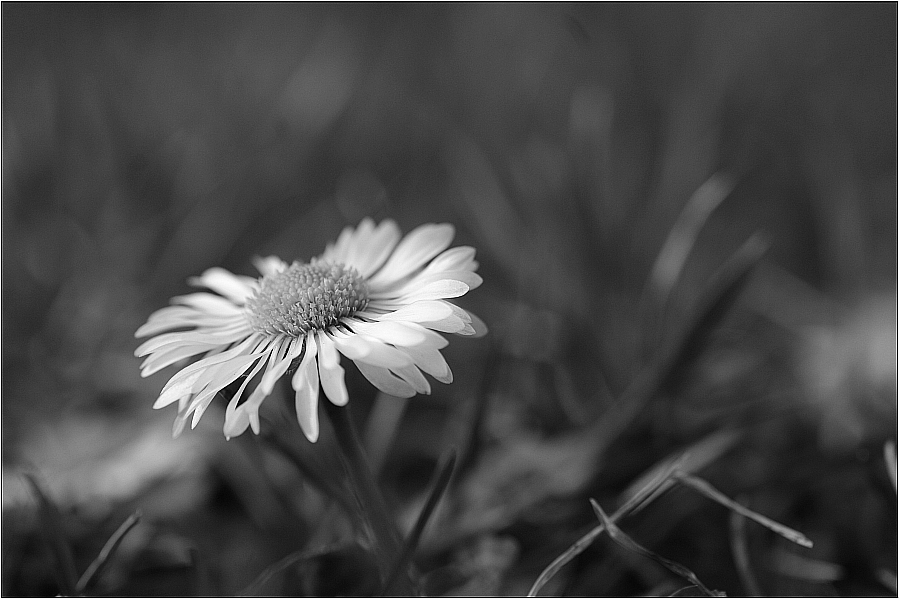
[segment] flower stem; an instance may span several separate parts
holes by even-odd
[[[321,402],[331,421],[341,452],[342,461],[355,495],[355,500],[361,514],[372,532],[376,546],[375,555],[382,578],[386,581],[401,552],[402,541],[393,518],[370,470],[357,431],[350,414],[349,405],[339,407],[326,400]],[[396,582],[393,588],[399,592],[414,595],[414,589],[408,577],[404,576]]]

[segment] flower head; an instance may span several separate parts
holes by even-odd
[[[186,358],[204,356],[171,377],[153,407],[158,409],[178,401],[174,433],[177,437],[189,419],[194,427],[219,391],[244,378],[227,405],[224,432],[228,439],[250,429],[259,434],[259,407],[281,377],[295,366],[291,379],[299,424],[310,442],[318,438],[317,414],[319,387],[331,402],[340,406],[349,401],[340,356],[348,357],[373,385],[387,394],[403,397],[430,393],[430,385],[423,372],[446,384],[453,376],[440,351],[449,342],[437,332],[475,335],[486,330],[478,318],[446,300],[462,295],[481,284],[472,247],[448,248],[455,232],[450,224],[424,224],[402,238],[396,222],[364,219],[357,228],[346,227],[335,243],[328,245],[322,255],[309,261],[289,264],[273,256],[254,260],[261,278],[236,275],[221,268],[211,268],[188,282],[216,293],[200,292],[173,298],[173,305],[156,311],[136,333],[136,338],[151,336],[134,354],[145,358],[141,373],[145,377]],[[252,380],[257,384],[245,399],[243,394]]]

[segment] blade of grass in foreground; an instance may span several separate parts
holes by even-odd
[[[641,476],[627,488],[623,495],[630,498],[636,495],[652,481],[656,479],[661,471],[672,472],[673,467],[680,473],[694,473],[702,469],[719,458],[724,453],[733,447],[740,437],[741,432],[732,430],[715,431],[690,446],[663,459]],[[636,505],[629,513],[637,513],[671,487],[675,481],[670,478],[652,496],[648,496],[640,505]]]
[[[382,596],[389,595],[398,576],[408,565],[417,546],[425,527],[448,486],[453,473],[457,457],[456,448],[451,448],[442,458],[437,468],[428,498],[411,531],[404,542],[401,552],[384,585]]]
[[[39,519],[43,538],[47,544],[55,563],[53,571],[58,583],[61,595],[72,596],[77,595],[77,573],[71,548],[64,532],[61,514],[56,506],[45,492],[35,475],[28,473],[24,473],[24,477],[31,487],[38,500],[39,508]]]
[[[642,369],[621,395],[612,409],[593,426],[597,440],[595,455],[602,456],[607,449],[641,412],[647,402],[662,390],[671,390],[677,386],[680,377],[706,347],[715,329],[731,308],[748,282],[752,273],[768,249],[769,243],[757,232],[743,244],[714,275],[702,291],[691,316],[670,343],[666,344],[650,364]]]
[[[745,524],[746,519],[737,512],[731,511],[729,521],[731,546],[732,552],[739,577],[748,596],[762,596],[759,585],[751,569],[749,555],[747,547],[746,530]]]
[[[897,447],[893,441],[889,441],[885,443],[884,450],[884,454],[887,471],[895,490],[895,494],[898,490],[898,458]]]
[[[612,516],[611,520],[615,522],[660,494],[660,489],[666,486],[683,461],[682,459],[676,459],[656,466],[651,471],[651,477],[648,483],[631,496]],[[601,523],[580,538],[543,570],[529,591],[527,597],[536,597],[541,588],[567,564],[586,549],[605,529],[605,525]]]
[[[643,547],[622,531],[605,513],[595,500],[590,499],[591,504],[598,517],[604,525],[609,535],[616,543],[629,550],[654,560],[674,573],[684,578],[710,597],[720,597],[725,595],[708,589],[691,570],[678,563],[663,557]]]
[[[728,174],[719,172],[713,175],[694,192],[679,214],[656,258],[639,301],[639,309],[644,316],[643,321],[652,323],[650,313],[653,308],[663,312],[668,302],[672,290],[680,277],[688,258],[702,229],[714,211],[732,191],[736,181]],[[646,327],[646,337],[661,327]],[[651,346],[654,341],[648,338],[645,342],[645,346]]]
[[[133,527],[139,523],[141,516],[140,511],[136,511],[127,518],[113,534],[108,540],[98,555],[89,566],[78,581],[76,587],[76,591],[78,595],[83,595],[85,592],[101,573],[125,536]]]
[[[747,518],[751,519],[777,533],[789,540],[804,547],[810,548],[814,545],[806,536],[799,532],[768,518],[749,509],[729,498],[702,479],[686,474],[677,474],[677,480],[681,483],[692,488],[709,498],[715,501]]]

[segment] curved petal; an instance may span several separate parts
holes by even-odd
[[[450,285],[461,284],[466,286],[465,293],[480,286],[483,281],[479,274],[469,271],[455,271],[442,273],[419,274],[398,287],[371,293],[370,298],[373,300],[394,301],[405,304],[411,301],[418,301],[422,299],[440,299],[444,297],[453,297],[457,295],[444,295],[434,298],[420,297],[421,292],[426,288],[433,289],[439,289],[437,283],[445,282]]]
[[[218,331],[207,332],[193,331],[177,332],[160,334],[142,343],[134,352],[135,357],[142,357],[170,344],[181,345],[189,344],[214,346],[231,344],[247,337],[250,332],[249,326],[243,324]]]
[[[385,264],[369,281],[371,289],[375,292],[380,288],[394,283],[414,273],[449,246],[455,233],[454,226],[446,224],[427,224],[419,226],[402,239]]]
[[[447,384],[451,383],[453,379],[452,373],[445,359],[439,350],[426,347],[408,347],[402,349],[413,358],[415,365],[420,369],[433,377],[440,382]]]
[[[424,300],[411,303],[407,305],[394,309],[387,306],[383,307],[384,310],[391,310],[386,313],[378,315],[372,315],[373,318],[380,321],[405,321],[418,323],[436,321],[447,317],[453,315],[453,310],[449,307],[448,303],[437,300]],[[371,301],[369,308],[382,308],[381,304],[376,301]]]
[[[369,323],[365,322],[354,323],[352,326],[355,331],[375,338],[385,343],[392,344],[396,346],[414,346],[426,342],[426,337],[425,333],[398,321],[377,321]]]
[[[467,270],[472,271],[476,270],[478,263],[473,259],[476,253],[475,249],[469,246],[459,246],[446,250],[432,260],[424,270],[423,273],[428,274],[439,272],[446,272],[458,270]]]
[[[384,368],[391,368],[405,366],[412,363],[411,358],[397,349],[384,343],[377,339],[360,334],[352,334],[348,336],[341,336],[333,333],[332,338],[339,352],[355,362],[363,362]]]
[[[488,332],[488,328],[484,321],[476,315],[469,311],[465,311],[471,319],[471,327],[475,330],[473,337],[477,338],[485,336]]]
[[[263,276],[273,275],[281,272],[287,268],[288,264],[276,256],[271,256],[263,257],[257,256],[252,259],[252,263]]]
[[[218,354],[204,358],[176,373],[163,388],[159,397],[153,405],[153,409],[158,409],[170,404],[191,393],[197,383],[206,373],[206,369],[212,366],[232,359],[240,355],[250,356],[254,355],[251,350],[259,339],[249,338],[233,348]],[[262,354],[256,354],[257,358]],[[205,386],[201,384],[198,388]]]
[[[431,387],[427,380],[419,369],[414,365],[408,366],[390,370],[392,373],[401,378],[408,384],[418,393],[427,395],[431,393]]]
[[[345,382],[345,370],[341,367],[339,354],[331,338],[324,332],[317,335],[319,353],[318,362],[321,386],[327,398],[335,405],[342,406],[347,404],[349,398]]]
[[[199,292],[195,293],[174,297],[170,300],[174,304],[179,304],[189,306],[201,311],[211,314],[232,315],[240,315],[242,312],[242,307],[224,297],[206,292]]]
[[[253,379],[262,367],[265,361],[260,360],[247,376],[236,393],[233,396],[226,409],[226,413],[224,431],[227,440],[232,436],[237,436],[245,431],[248,423],[252,425],[256,423],[253,429],[255,434],[259,434],[259,429],[258,410],[261,400],[254,405],[252,396],[245,402],[239,406],[240,399],[249,382]],[[243,428],[239,428],[242,423]],[[240,414],[236,414],[238,410]]]
[[[230,401],[226,409],[225,420],[223,431],[227,441],[231,438],[244,434],[250,423],[249,415],[246,409],[238,409],[239,396],[235,395]]]
[[[241,314],[211,314],[186,306],[169,306],[151,314],[146,323],[135,332],[135,338],[142,338],[169,330],[182,328],[211,329],[221,329],[244,320]]]
[[[338,238],[334,244],[329,244],[321,257],[325,260],[332,262],[345,262],[348,254],[350,245],[353,239],[354,233],[354,229],[350,226],[346,226],[341,232]]]
[[[318,368],[315,361],[317,349],[313,333],[308,332],[306,342],[306,352],[292,380],[292,385],[295,390],[295,407],[298,421],[305,435],[310,442],[316,442],[319,432],[319,425],[317,415],[319,384]]]
[[[385,393],[396,397],[407,398],[415,396],[416,392],[407,382],[391,373],[388,369],[360,362],[355,362],[356,366],[366,379],[370,381],[376,388]]]
[[[348,254],[346,264],[355,267],[362,277],[367,278],[381,267],[394,250],[401,238],[401,232],[397,224],[393,220],[387,219],[382,222],[364,238],[358,239],[352,246]]]
[[[373,294],[373,298],[387,304],[394,302],[399,305],[426,300],[433,300],[460,297],[469,291],[470,286],[462,281],[449,279],[443,279],[426,284],[407,293],[396,299],[387,300]]]
[[[205,287],[214,291],[240,305],[244,304],[247,298],[252,294],[256,287],[256,280],[248,277],[236,275],[223,268],[213,267],[205,271],[198,277],[192,277],[188,280],[189,284],[199,287]]]

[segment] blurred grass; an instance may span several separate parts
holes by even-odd
[[[882,460],[884,441],[896,439],[897,107],[897,10],[895,4],[305,5],[81,5],[4,3],[2,7],[3,145],[3,595],[55,594],[20,466],[37,468],[63,513],[79,572],[84,570],[125,516],[139,506],[145,516],[112,558],[98,588],[129,594],[237,593],[280,558],[346,540],[347,531],[325,499],[282,459],[244,438],[226,444],[213,408],[189,439],[167,440],[171,415],[148,409],[169,372],[140,380],[133,333],[150,313],[186,289],[185,279],[215,264],[248,275],[254,254],[306,259],[362,216],[395,218],[406,231],[423,222],[453,222],[459,243],[476,246],[485,284],[462,302],[492,327],[485,341],[454,340],[445,353],[457,380],[409,403],[385,464],[382,484],[404,520],[413,520],[439,456],[448,444],[475,449],[435,517],[441,533],[425,532],[417,561],[435,590],[522,595],[549,563],[596,521],[586,501],[614,498],[652,464],[718,430],[739,430],[743,441],[702,473],[718,488],[814,539],[811,559],[841,566],[838,579],[790,576],[769,562],[784,547],[760,530],[746,530],[747,555],[764,592],[775,594],[886,594],[882,571],[896,568],[896,496]],[[655,397],[598,461],[586,457],[587,434],[645,365],[649,349],[679,333],[712,273],[757,229],[772,242],[764,264],[702,353],[682,369],[678,391]],[[728,516],[677,490],[629,521],[629,534],[641,545],[684,564],[710,587],[740,594],[740,577],[730,557]],[[590,548],[544,590],[574,595],[643,593],[660,586],[663,575],[600,546]],[[717,172],[735,184],[699,229],[665,297],[642,298],[654,265],[691,196]],[[375,395],[348,367],[350,392],[365,414]]]

